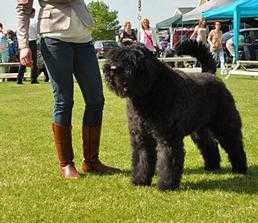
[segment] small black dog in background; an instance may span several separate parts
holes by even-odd
[[[178,50],[178,54],[185,54],[195,56],[202,65],[202,74],[189,74],[174,70],[161,62],[149,51],[145,47],[137,45],[113,50],[110,54],[108,62],[104,67],[105,80],[110,90],[114,92],[121,98],[127,98],[128,116],[128,122],[133,152],[132,157],[133,174],[132,181],[134,185],[151,185],[153,175],[157,166],[159,180],[157,187],[161,190],[172,190],[179,187],[183,169],[185,154],[183,140],[185,136],[191,135],[193,140],[197,145],[203,157],[205,169],[213,171],[220,168],[220,156],[218,146],[218,142],[228,155],[234,173],[246,174],[247,168],[246,156],[243,147],[240,115],[236,108],[233,97],[222,81],[215,77],[216,65],[211,55],[205,46],[194,41],[187,41],[182,43]]]

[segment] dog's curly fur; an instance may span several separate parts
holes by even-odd
[[[190,54],[198,59],[202,65],[203,73],[194,75],[173,70],[158,60],[152,53],[142,46],[137,45],[114,50],[110,53],[108,62],[104,66],[105,79],[109,88],[119,96],[127,99],[129,129],[133,151],[132,158],[133,174],[132,179],[133,185],[150,185],[157,166],[159,181],[157,186],[159,190],[175,189],[179,187],[183,168],[185,155],[183,142],[184,136],[191,135],[193,140],[197,145],[203,157],[205,170],[216,170],[220,168],[220,157],[218,143],[222,146],[227,153],[234,173],[247,173],[246,155],[243,148],[240,115],[236,108],[233,97],[222,81],[215,77],[216,65],[206,47],[193,41],[183,42],[178,51],[182,54]]]

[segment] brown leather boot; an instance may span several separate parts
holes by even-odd
[[[100,173],[104,174],[105,173],[113,173],[120,172],[120,170],[116,168],[110,167],[103,164],[101,162],[99,159],[99,149],[100,141],[101,129],[101,125],[98,125],[94,126],[84,126],[82,132],[83,130],[82,140],[83,138],[83,150],[84,160],[82,165],[82,169],[84,173],[90,172],[91,171]]]
[[[71,127],[64,127],[60,125],[53,123],[52,126],[55,144],[56,149],[60,165],[60,175],[65,178],[68,179],[78,179],[79,175],[74,165],[73,159],[74,157],[72,145]]]

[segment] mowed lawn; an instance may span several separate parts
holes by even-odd
[[[217,173],[204,172],[201,156],[189,138],[185,140],[186,157],[184,173],[180,189],[172,192],[160,192],[156,190],[157,177],[156,176],[151,187],[135,187],[130,184],[131,152],[128,135],[125,102],[115,96],[105,87],[106,104],[104,114],[104,120],[101,144],[101,159],[106,163],[124,169],[122,174],[101,176],[94,174],[83,175],[78,181],[65,181],[58,176],[58,164],[52,139],[51,123],[52,98],[50,85],[44,82],[39,85],[31,85],[27,82],[24,86],[18,86],[14,83],[0,83],[0,222],[6,223],[13,222],[143,222],[183,222],[205,223],[226,222],[250,222],[254,223],[258,222],[258,78],[250,78],[232,77],[225,82],[233,94],[242,117],[244,141],[249,163],[249,170],[246,176],[231,174],[229,162],[224,152],[222,150],[222,170]],[[79,89],[76,83],[75,92],[75,101],[73,121],[73,141],[75,156],[75,161],[79,170],[82,161],[81,134],[81,123],[84,106]]]

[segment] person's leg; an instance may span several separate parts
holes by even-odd
[[[38,83],[37,79],[38,73],[37,75],[38,70],[37,63],[37,44],[36,40],[32,40],[34,41],[30,41],[29,44],[32,54],[32,59],[33,63],[31,69],[31,83],[33,84]]]
[[[45,64],[43,64],[42,71],[45,77],[45,81],[44,79],[45,82],[49,82],[49,76],[47,70],[45,66]]]
[[[68,178],[78,178],[79,176],[77,171],[74,166],[73,159],[74,158],[72,145],[71,124],[72,113],[73,103],[73,50],[70,44],[59,40],[48,38],[42,39],[41,48],[42,54],[47,68],[49,72],[51,81],[53,88],[54,100],[55,102],[53,116],[53,125],[52,125],[54,136],[55,144],[60,164],[60,172],[63,177]]]
[[[225,69],[225,61],[223,47],[219,52],[219,55],[220,67],[223,72]]]
[[[24,75],[26,68],[26,66],[20,64],[17,77],[17,84],[22,84],[23,82]]]
[[[113,172],[118,170],[104,165],[100,162],[99,157],[99,148],[101,131],[102,117],[104,102],[103,90],[101,77],[95,50],[93,45],[90,41],[89,43],[77,44],[73,44],[74,48],[74,74],[77,80],[83,95],[86,105],[83,120],[83,125],[82,129],[83,133],[83,153],[84,155],[83,170],[85,173],[89,171],[96,171],[102,173]]]
[[[215,60],[216,64],[218,64],[218,52],[217,51],[213,51],[211,52],[214,60]]]

